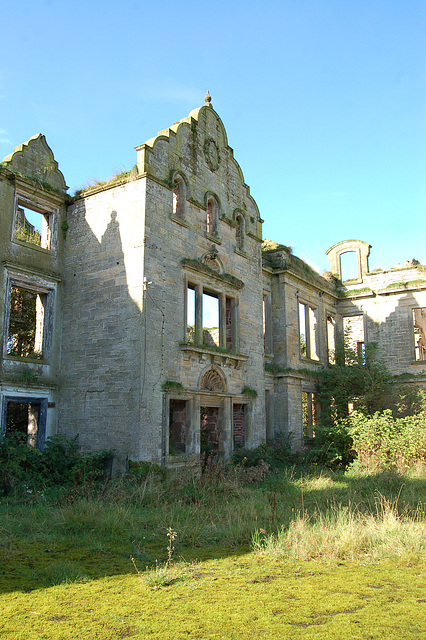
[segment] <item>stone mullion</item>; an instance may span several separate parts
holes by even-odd
[[[220,293],[219,296],[219,345],[222,349],[226,349],[226,297],[224,293]]]

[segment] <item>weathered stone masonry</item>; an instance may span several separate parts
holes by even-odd
[[[367,341],[376,341],[391,372],[416,374],[414,382],[426,388],[426,269],[413,260],[398,269],[369,273],[368,264],[369,244],[355,240],[335,244],[328,252],[332,274],[321,276],[283,246],[262,239],[260,215],[229,145],[223,124],[207,98],[206,104],[137,148],[137,166],[131,173],[92,187],[71,199],[52,153],[41,134],[18,148],[0,164],[1,333],[3,337],[0,376],[2,434],[12,429],[26,431],[30,442],[42,447],[46,437],[58,432],[75,438],[83,449],[114,449],[117,468],[123,468],[128,460],[147,460],[171,466],[196,464],[200,461],[227,459],[236,446],[254,447],[281,432],[291,436],[294,448],[301,449],[312,435],[315,418],[315,372],[332,362],[336,337],[349,330],[356,348],[362,351]],[[350,282],[340,283],[342,255],[353,253],[357,270]]]

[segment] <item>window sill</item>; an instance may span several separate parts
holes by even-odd
[[[44,248],[40,246],[30,242],[27,242],[12,238],[12,242],[22,247],[30,248],[31,249],[48,255],[50,254],[54,254],[55,252],[51,249]]]
[[[300,356],[300,360],[303,362],[311,364],[320,365],[322,364],[320,360],[318,359],[312,359],[308,357],[302,356]]]
[[[10,354],[5,354],[2,358],[6,361],[12,361],[32,364],[39,365],[48,365],[49,361],[42,357],[40,358],[28,356],[27,357],[23,356],[19,356]]]
[[[233,352],[218,348],[214,348],[202,345],[198,345],[189,343],[181,343],[180,348],[182,351],[189,352],[211,356],[218,356],[216,357],[227,359],[238,362],[245,362],[249,359],[248,355]]]
[[[207,232],[205,232],[205,237],[209,240],[217,244],[221,245],[222,243],[222,242],[217,235],[214,235]]]
[[[248,257],[249,259],[249,254],[245,251],[241,249],[237,248],[235,248],[234,251],[234,253],[243,257],[247,259]]]
[[[169,215],[170,219],[177,224],[183,227],[188,228],[190,227],[189,223],[188,223],[183,219],[176,216],[172,214]]]

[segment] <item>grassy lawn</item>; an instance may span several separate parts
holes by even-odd
[[[164,640],[266,638],[375,639],[426,638],[425,519],[426,489],[424,471],[409,474],[383,473],[374,475],[288,472],[269,476],[263,483],[248,486],[235,475],[216,474],[201,480],[188,474],[164,478],[152,476],[137,483],[113,482],[101,491],[89,487],[52,493],[34,493],[0,499],[0,638],[19,640],[88,638],[92,639],[151,638]]]

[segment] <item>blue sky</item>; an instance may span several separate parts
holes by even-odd
[[[1,3],[0,114],[0,159],[37,132],[44,133],[72,192],[92,178],[106,179],[116,171],[131,168],[137,159],[134,148],[203,103],[206,89],[211,92],[213,105],[227,128],[228,140],[264,219],[264,236],[294,247],[294,252],[321,270],[329,268],[325,251],[336,242],[353,237],[371,243],[370,267],[390,267],[412,257],[426,263],[425,223],[426,61],[426,5],[423,0],[349,1],[314,0],[182,2],[101,1],[19,0]]]

